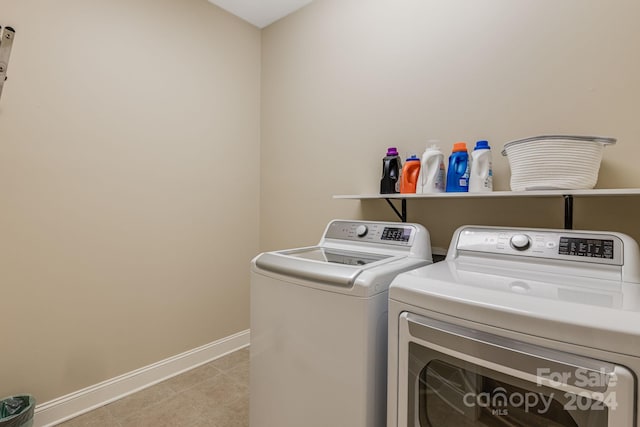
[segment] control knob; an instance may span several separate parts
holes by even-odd
[[[516,234],[511,237],[510,242],[511,246],[515,249],[521,251],[528,249],[530,246],[530,237],[525,234]]]
[[[356,235],[359,237],[363,237],[367,234],[368,230],[367,226],[365,225],[359,225],[356,229]]]

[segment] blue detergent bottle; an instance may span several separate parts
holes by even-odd
[[[466,143],[464,142],[456,142],[453,147],[452,153],[449,158],[449,162],[446,181],[446,192],[468,192],[469,188],[469,158]]]

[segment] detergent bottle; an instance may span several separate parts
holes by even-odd
[[[467,147],[465,142],[456,142],[453,147],[452,153],[449,158],[449,162],[447,174],[446,187],[446,192],[468,192],[469,166]]]
[[[437,141],[430,141],[431,145],[427,147],[422,157],[421,166],[415,193],[430,193],[445,192],[445,177],[444,156],[439,147],[436,145]]]
[[[402,170],[401,176],[401,180],[400,193],[406,194],[409,193],[416,193],[416,187],[421,166],[420,159],[415,155],[413,155],[407,158]]]
[[[492,181],[493,177],[492,166],[492,156],[490,147],[488,141],[484,140],[476,141],[476,145],[471,155],[471,164],[469,182],[469,192],[489,192],[493,190]]]
[[[396,148],[397,147],[388,147],[387,154],[383,159],[382,174],[380,185],[380,194],[386,194],[399,193],[400,188],[401,161]]]

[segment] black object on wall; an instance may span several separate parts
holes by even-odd
[[[6,78],[7,80],[7,71],[9,59],[14,38],[15,38],[15,30],[11,27],[6,26],[2,31],[0,37],[0,97]]]

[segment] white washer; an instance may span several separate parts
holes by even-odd
[[[416,224],[334,220],[329,223],[319,244],[315,246],[261,254],[253,260],[251,271],[250,421],[251,427],[363,427],[384,426],[386,421],[386,379],[388,287],[392,279],[399,273],[431,263],[432,258],[429,235],[423,226]]]
[[[456,230],[445,261],[399,275],[390,286],[389,321],[389,363],[388,426],[409,427],[517,426],[634,427],[640,418],[638,377],[640,372],[640,256],[637,243],[631,237],[618,233],[563,230],[524,229],[466,226]]]

